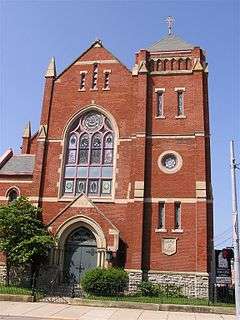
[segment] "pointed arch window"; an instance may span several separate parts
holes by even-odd
[[[9,190],[7,194],[8,201],[9,203],[14,201],[18,198],[19,194],[18,190],[17,190],[14,188],[13,188]]]
[[[69,131],[66,142],[67,146],[64,169],[63,195],[70,196],[74,196],[84,192],[87,195],[96,197],[103,196],[111,196],[112,192],[113,171],[114,145],[115,135],[110,120],[103,114],[96,110],[86,112],[82,115],[74,122]]]

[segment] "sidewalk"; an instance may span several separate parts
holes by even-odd
[[[236,316],[230,315],[202,314],[198,313],[173,312],[157,311],[151,311],[135,309],[126,309],[95,307],[77,306],[65,304],[45,303],[41,302],[37,303],[0,301],[0,319],[7,319],[11,320],[11,317],[21,317],[18,319],[24,319],[29,320],[33,318],[44,319],[44,320],[51,319],[60,320],[64,319],[73,320],[234,320]]]

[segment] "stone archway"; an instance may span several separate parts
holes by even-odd
[[[106,240],[103,232],[100,226],[92,219],[86,216],[80,215],[69,219],[64,222],[58,229],[56,234],[58,238],[58,246],[60,254],[59,263],[62,275],[64,275],[67,267],[70,271],[70,273],[74,271],[76,276],[76,270],[74,270],[74,264],[81,272],[83,267],[84,269],[83,273],[88,269],[95,266],[98,267],[106,267]],[[71,248],[67,247],[71,242],[74,238],[74,236],[76,241]],[[83,260],[77,255],[84,255]]]

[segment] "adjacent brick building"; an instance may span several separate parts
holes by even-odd
[[[106,266],[110,264],[124,267],[129,272],[132,289],[143,277],[155,282],[185,284],[194,291],[197,285],[203,285],[203,294],[207,294],[213,235],[208,97],[208,69],[204,52],[200,47],[191,45],[174,35],[169,35],[147,49],[138,51],[132,71],[125,66],[97,40],[78,58],[57,76],[55,66],[55,60],[51,60],[46,75],[41,117],[39,130],[32,136],[30,124],[24,130],[21,155],[14,155],[10,149],[0,158],[0,198],[2,205],[20,195],[24,195],[43,210],[43,220],[57,237],[59,253],[51,258],[51,267],[56,269],[63,281],[67,273],[79,279],[86,270],[95,266]]]

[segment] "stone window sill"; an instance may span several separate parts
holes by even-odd
[[[165,229],[155,229],[155,232],[158,233],[163,233],[168,231]]]
[[[185,119],[187,117],[184,115],[178,115],[180,116],[175,116],[176,119]]]
[[[84,88],[82,89],[78,89],[78,91],[83,92],[81,91],[86,91],[86,89]]]
[[[167,118],[163,115],[161,116],[155,116],[156,119],[165,119]]]
[[[183,233],[183,229],[172,229],[171,232],[174,233]]]
[[[109,86],[108,88],[102,88],[103,91],[109,91],[110,90]]]
[[[93,202],[110,202],[114,203],[114,199],[111,197],[86,197]],[[69,202],[73,201],[75,198],[76,197],[68,196],[70,197],[65,196],[58,198],[58,201]]]
[[[98,91],[98,88],[90,88],[90,91]]]

